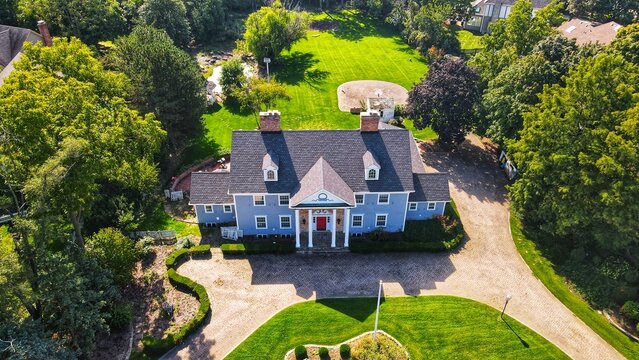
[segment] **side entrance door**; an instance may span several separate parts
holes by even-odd
[[[319,231],[324,231],[326,230],[327,218],[322,216],[316,218],[316,230]]]

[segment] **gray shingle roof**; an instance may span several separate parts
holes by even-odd
[[[14,70],[13,61],[17,59],[21,53],[24,43],[27,42],[36,43],[42,41],[42,36],[39,34],[29,29],[9,26],[0,24],[0,66],[4,67],[0,73],[0,84],[2,84],[4,79]]]
[[[421,174],[413,174],[415,188],[415,192],[409,195],[409,201],[450,201],[450,197],[448,181],[448,173],[425,173]]]
[[[291,207],[297,206],[305,199],[321,190],[325,190],[345,201],[349,205],[355,205],[355,200],[353,191],[335,171],[327,161],[322,156],[311,168],[305,176],[301,179],[300,184],[294,192],[290,200]]]
[[[262,133],[258,131],[234,131],[232,139],[232,175],[229,188],[230,193],[292,193],[298,186],[302,178],[321,157],[327,160],[335,171],[354,192],[389,192],[414,191],[411,155],[412,136],[409,131],[400,129],[362,133],[358,130],[294,130],[275,133]],[[364,175],[363,154],[369,150],[373,151],[381,167],[379,180],[365,180]],[[263,181],[262,160],[267,153],[277,156],[279,161],[278,182]]]
[[[217,171],[213,172],[192,172],[191,177],[190,204],[216,204],[233,203],[233,196],[228,194],[230,176],[230,172],[226,171]]]

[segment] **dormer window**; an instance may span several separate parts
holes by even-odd
[[[365,172],[365,180],[379,180],[379,172],[381,168],[378,161],[375,157],[370,151],[366,151],[363,156],[363,161]]]
[[[267,153],[263,159],[263,164],[262,169],[263,171],[264,181],[278,181],[278,171],[279,169],[277,156]]]

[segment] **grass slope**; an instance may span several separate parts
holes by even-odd
[[[539,278],[549,291],[567,307],[578,317],[612,346],[629,359],[639,359],[639,344],[630,339],[612,325],[601,315],[593,309],[581,298],[569,289],[564,278],[558,275],[555,271],[552,263],[542,255],[534,241],[527,237],[521,222],[511,210],[511,214],[510,223],[513,239],[518,250],[522,257],[531,269],[537,278]]]
[[[393,336],[405,346],[413,359],[441,358],[470,359],[567,359],[568,357],[555,346],[522,324],[506,316],[508,324],[500,319],[500,312],[488,306],[471,300],[449,296],[385,298],[380,310],[379,328]],[[330,299],[300,303],[285,309],[263,325],[233,351],[225,359],[282,359],[286,352],[298,345],[309,344],[334,345],[374,328],[376,298],[354,298],[350,299]]]
[[[282,113],[282,128],[287,129],[353,129],[359,126],[359,116],[340,112],[337,105],[337,87],[342,83],[355,80],[381,80],[397,83],[408,89],[427,73],[427,66],[424,59],[401,39],[397,33],[382,22],[368,19],[354,12],[345,11],[328,15],[323,13],[315,16],[314,20],[331,20],[339,22],[339,29],[332,31],[309,31],[306,38],[295,44],[290,51],[282,54],[270,67],[271,74],[287,86],[291,101],[280,101],[276,106]],[[242,113],[224,106],[218,106],[203,116],[206,132],[187,152],[184,162],[191,163],[215,153],[227,152],[231,145],[231,132],[235,129],[253,129],[257,127],[256,116]],[[425,139],[435,138],[435,133],[429,129],[416,132],[416,136]]]

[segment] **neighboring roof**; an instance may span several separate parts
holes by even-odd
[[[228,192],[230,177],[230,171],[215,171],[213,172],[192,172],[191,177],[190,204],[216,204],[233,203],[233,197]]]
[[[514,5],[517,0],[479,0],[472,2],[472,6],[482,6],[487,3],[491,3],[496,5],[496,7],[499,5]],[[552,0],[532,0],[532,9],[540,9],[550,4]],[[481,13],[476,15],[482,15]]]
[[[320,191],[324,190],[332,194],[345,201],[346,205],[355,205],[355,200],[353,191],[344,181],[324,158],[320,157],[318,161],[314,164],[301,180],[299,185],[294,191],[290,201],[291,206],[294,207],[298,205],[310,196]]]
[[[268,153],[264,155],[263,159],[262,168],[263,170],[269,168],[267,167],[271,167],[277,169],[278,169],[278,160],[277,156],[272,156],[272,155]]]
[[[394,99],[392,98],[387,98],[371,97],[373,98],[368,98],[369,109],[378,110],[380,110],[394,108]]]
[[[258,131],[234,131],[232,137],[232,147],[231,156],[233,160],[232,175],[229,187],[229,193],[291,193],[299,186],[301,180],[322,156],[343,180],[355,192],[405,192],[413,191],[412,161],[407,161],[414,142],[410,132],[404,129],[382,130],[379,131],[362,133],[358,130],[292,130],[275,133],[262,133]],[[268,182],[263,180],[262,159],[267,152],[279,158],[278,181]],[[362,156],[369,150],[374,153],[381,168],[378,180],[365,180]]]
[[[422,174],[415,174],[413,175],[415,187],[415,192],[409,195],[409,201],[413,202],[422,201],[450,201],[450,196],[448,182],[448,173],[424,173]]]
[[[600,24],[582,19],[574,18],[563,23],[557,28],[564,37],[568,38],[575,39],[577,44],[580,45],[591,43],[598,43],[604,45],[608,44],[615,38],[618,30],[623,26],[615,22],[609,22],[604,24]]]
[[[42,36],[39,34],[29,29],[22,28],[3,25],[0,24],[0,66],[4,67],[0,73],[0,86],[3,81],[14,69],[13,62],[17,60],[21,53],[25,42],[37,43],[42,41]]]
[[[364,153],[363,158],[363,160],[364,168],[367,169],[372,166],[374,166],[378,168],[380,168],[380,166],[374,155],[369,151],[368,150]]]

